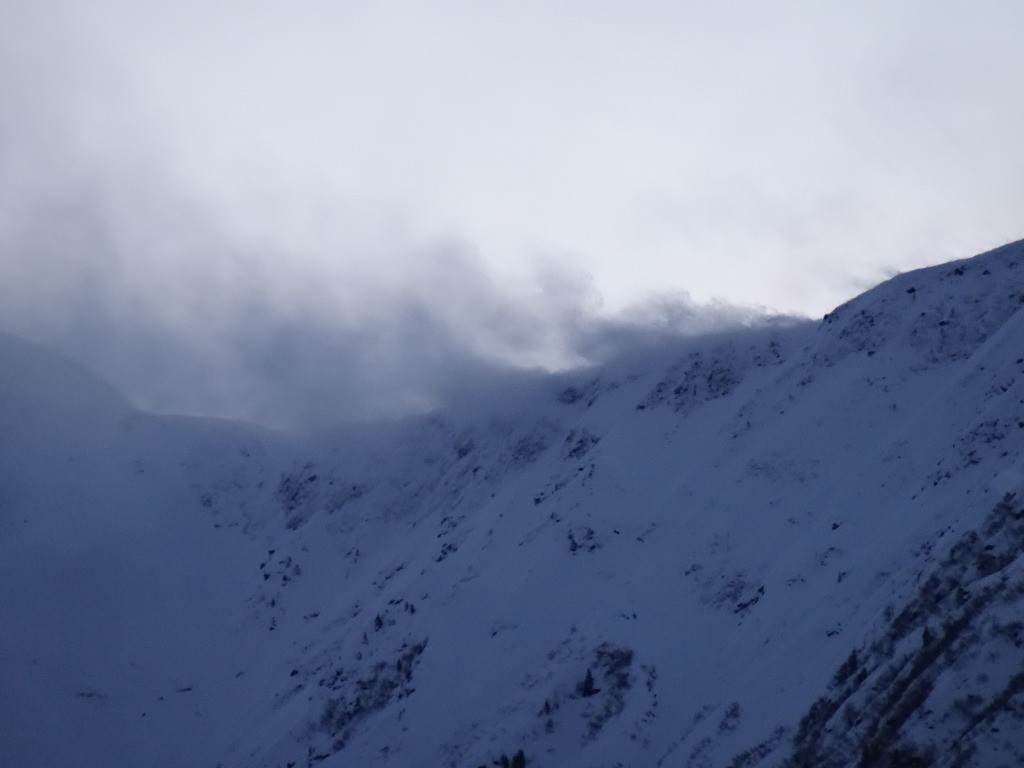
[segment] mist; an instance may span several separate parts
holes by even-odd
[[[1024,21],[1019,4],[992,1],[963,11],[945,3],[869,4],[853,9],[743,3],[701,10],[666,2],[628,11],[608,3],[517,4],[515,9],[445,1],[429,11],[404,1],[381,8],[321,3],[152,3],[13,0],[0,13],[0,251],[0,329],[52,347],[90,366],[142,408],[164,412],[223,416],[289,426],[419,412],[453,401],[477,382],[591,364],[654,339],[749,324],[774,314],[820,315],[891,273],[970,255],[1021,237],[1024,105],[1016,97],[1024,60],[1014,35]]]
[[[152,185],[135,210],[103,211],[92,198],[49,201],[0,234],[5,258],[0,266],[0,327],[73,357],[115,385],[139,407],[155,412],[240,418],[280,427],[307,427],[357,419],[400,416],[440,408],[474,388],[521,371],[554,371],[598,363],[619,351],[666,336],[697,333],[750,321],[758,313],[721,304],[700,307],[683,295],[669,295],[623,312],[603,312],[601,297],[587,276],[548,263],[520,281],[497,282],[471,244],[450,239],[413,247],[398,242],[379,255],[388,265],[384,272],[367,268],[365,253],[299,253],[246,249],[203,215],[163,193],[157,206]]]

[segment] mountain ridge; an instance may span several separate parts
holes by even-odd
[[[0,641],[9,693],[1,704],[3,762],[77,765],[368,766],[605,766],[1014,765],[1024,759],[1011,735],[1024,721],[1024,636],[1017,620],[1024,591],[1024,357],[1024,242],[967,260],[899,275],[813,322],[779,322],[671,341],[591,370],[522,380],[506,400],[496,390],[489,415],[481,405],[303,439],[239,424],[147,417],[111,400],[100,433],[92,425],[55,452],[50,438],[25,446],[13,431],[0,431],[3,619],[19,629]]]

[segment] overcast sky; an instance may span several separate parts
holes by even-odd
[[[498,363],[555,367],[587,358],[601,329],[620,323],[700,326],[747,316],[722,303],[817,316],[894,272],[974,254],[1024,235],[1024,4],[1018,0],[805,2],[411,1],[4,0],[0,16],[0,329],[55,345],[102,371],[140,404],[160,409],[273,419],[298,400],[353,416],[430,406],[443,383]]]

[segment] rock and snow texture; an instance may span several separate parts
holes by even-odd
[[[493,394],[492,405],[300,439],[240,424],[142,415],[75,366],[10,338],[0,343],[0,764],[102,766],[511,766],[611,768],[615,766],[1011,766],[1024,764],[1024,266],[1024,244],[1017,243],[970,260],[898,276],[813,323],[779,322],[676,341],[572,375],[530,378]]]

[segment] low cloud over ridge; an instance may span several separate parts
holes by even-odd
[[[303,427],[339,421],[419,412],[442,406],[515,371],[556,370],[591,363],[663,336],[704,331],[747,322],[757,314],[725,306],[695,306],[685,295],[668,298],[611,317],[602,311],[600,296],[586,276],[540,262],[528,278],[502,279],[490,273],[470,245],[454,240],[421,245],[397,242],[383,247],[387,270],[378,272],[372,260],[381,254],[354,252],[356,245],[325,241],[319,253],[290,254],[278,247],[236,242],[204,212],[153,186],[116,202],[83,193],[42,200],[0,229],[0,329],[61,350],[101,374],[142,408],[161,412],[241,418],[275,426]]]

